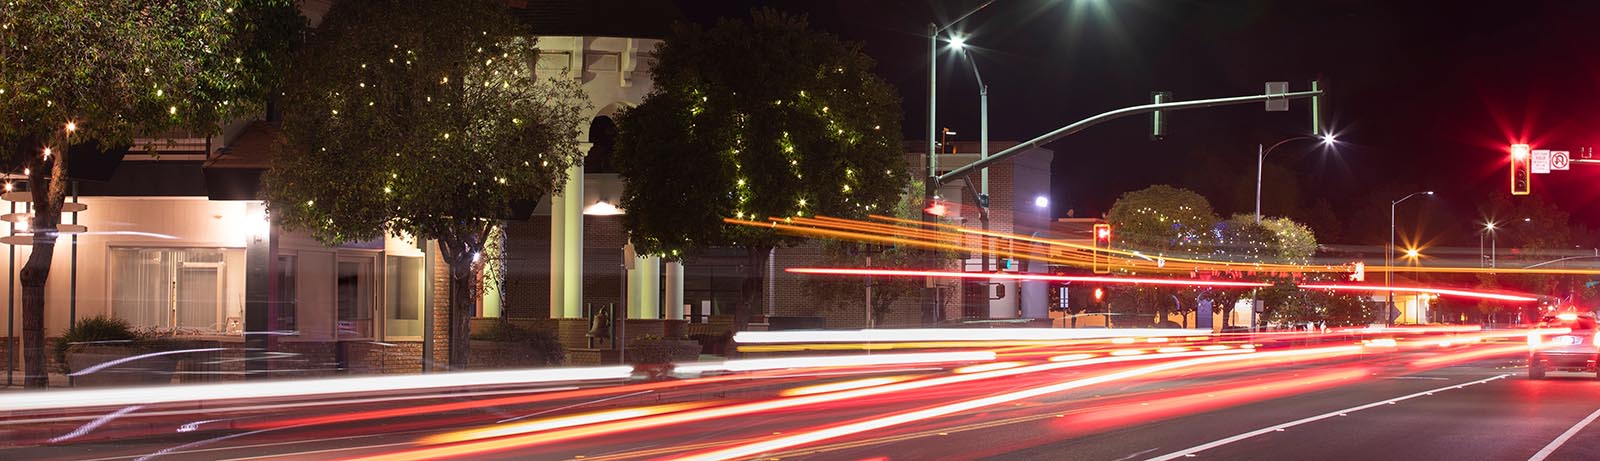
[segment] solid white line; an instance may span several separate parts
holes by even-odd
[[[1240,434],[1208,443],[1188,448],[1150,459],[1147,461],[1167,461],[1180,458],[1191,457],[1196,453],[1291,427],[1334,417],[1342,416],[1359,411],[1427,395],[1452,389],[1458,389],[1472,385],[1480,384],[1510,376],[1510,374],[1502,374],[1496,376],[1466,383],[1451,385],[1399,397],[1326,413]]]
[[[1585,427],[1600,417],[1600,410],[1596,410],[1563,433],[1530,458],[1529,461],[1540,461],[1545,459],[1561,446]]]

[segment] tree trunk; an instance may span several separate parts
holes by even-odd
[[[34,213],[30,227],[33,232],[33,247],[19,277],[22,288],[23,318],[24,386],[28,388],[43,388],[48,386],[45,347],[45,289],[52,263],[61,206],[65,198],[66,162],[60,161],[61,155],[52,158],[33,161],[28,177]],[[63,156],[67,149],[61,149]]]
[[[751,315],[755,312],[763,290],[767,264],[773,247],[768,245],[747,246],[747,267],[745,273],[745,279],[741,285],[741,301],[735,310],[734,317],[733,331],[743,331],[747,329]]]
[[[56,237],[54,233],[39,232],[34,234],[34,241],[31,253],[20,274],[23,310],[22,314],[24,362],[25,377],[23,383],[26,388],[43,388],[48,386],[48,377],[46,366],[44,319],[45,315],[45,287],[52,262]]]

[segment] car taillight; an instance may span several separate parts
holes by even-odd
[[[1541,344],[1542,340],[1541,336],[1538,334],[1530,334],[1527,338],[1527,342],[1529,346],[1538,346]]]
[[[1600,349],[1600,332],[1597,332],[1593,337],[1591,343],[1598,349]]]

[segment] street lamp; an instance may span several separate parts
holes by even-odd
[[[1330,133],[1325,135],[1315,136],[1306,135],[1288,138],[1278,142],[1267,148],[1263,149],[1261,144],[1258,144],[1258,170],[1256,186],[1255,213],[1255,222],[1259,225],[1261,218],[1261,203],[1262,171],[1264,163],[1264,158],[1277,148],[1292,141],[1309,140],[1320,140],[1324,146],[1332,146],[1336,141],[1335,136]]]
[[[1386,303],[1389,310],[1394,309],[1392,282],[1393,275],[1392,264],[1393,255],[1396,249],[1395,240],[1395,211],[1398,204],[1418,195],[1426,195],[1430,196],[1434,195],[1434,191],[1423,191],[1412,193],[1400,199],[1391,202],[1391,238],[1388,247],[1386,248],[1385,283],[1388,291]],[[1382,315],[1386,326],[1389,322],[1389,318],[1387,310]],[[1416,251],[1412,250],[1409,254]]]
[[[943,26],[930,22],[928,26],[929,61],[928,114],[928,161],[927,182],[925,186],[925,197],[932,197],[937,187],[937,157],[938,151],[935,143],[937,132],[936,97],[938,46],[939,35],[944,31],[957,24],[979,11],[993,4],[995,0],[989,0],[957,17]],[[964,47],[965,39],[961,37],[955,37],[952,41],[952,46],[959,48]],[[924,219],[931,222],[931,215],[924,214]]]
[[[979,146],[980,160],[988,158],[989,154],[987,105],[987,86],[983,81],[975,60],[969,56],[968,60],[973,72],[979,88],[980,104],[980,125]],[[989,188],[989,171],[986,166],[980,169],[980,181],[979,190],[975,191],[980,212],[981,229],[988,232],[990,223],[988,214]],[[958,35],[950,39],[951,47],[959,53],[965,53],[965,37]],[[982,272],[988,272],[990,270],[988,248],[985,248],[982,260]],[[1038,205],[1042,208],[1046,207],[1047,205]]]
[[[992,4],[996,0],[989,0],[960,15],[943,26],[930,22],[928,26],[929,64],[927,146],[928,150],[927,171],[924,187],[924,198],[931,198],[936,195],[939,173],[937,167],[938,148],[936,143],[937,129],[937,112],[936,108],[937,80],[938,37],[942,32]],[[937,305],[938,291],[932,283],[928,283],[924,291],[922,319],[924,324],[930,324],[938,321],[939,313]],[[922,217],[925,223],[932,223],[936,217],[926,211]],[[960,42],[964,45],[964,39]]]

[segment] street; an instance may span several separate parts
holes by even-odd
[[[627,384],[608,380],[292,397],[211,405],[194,402],[6,413],[0,429],[16,445],[0,453],[4,459],[64,460],[193,459],[1058,459],[1393,459],[1590,459],[1600,451],[1600,428],[1588,424],[1600,408],[1593,396],[1600,385],[1591,374],[1553,373],[1548,380],[1527,380],[1521,366],[1521,343],[1462,341],[1457,334],[1399,335],[1397,343],[1315,334],[1245,343],[1214,340],[1130,344],[1126,341],[999,347],[989,361],[964,356],[928,355],[889,364],[780,368]]]

